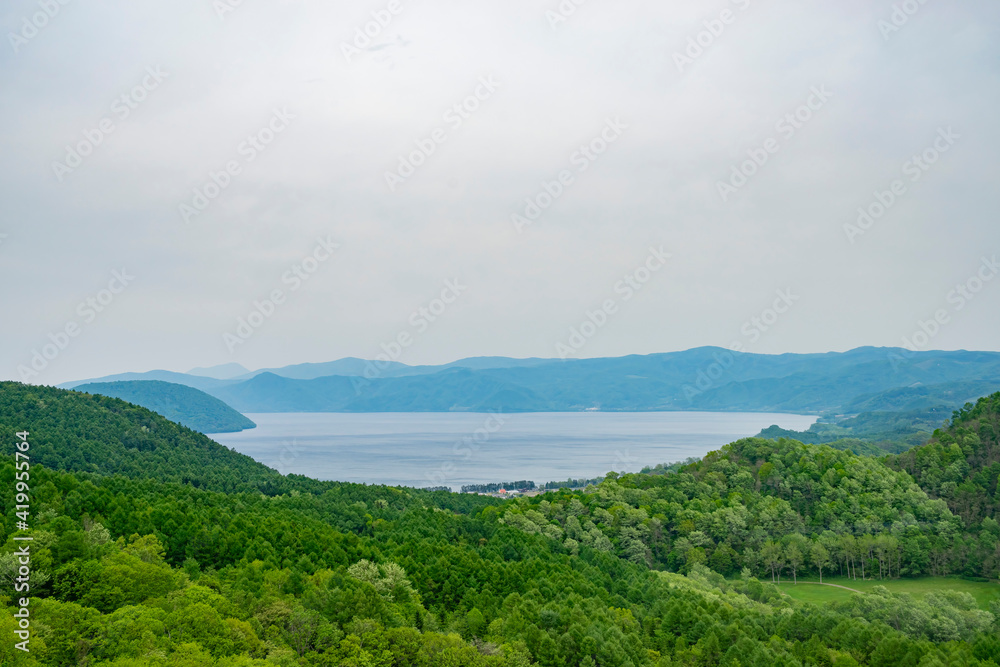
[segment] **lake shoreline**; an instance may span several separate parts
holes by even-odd
[[[529,480],[540,484],[562,480],[598,478],[610,472],[639,472],[642,468],[700,457],[740,438],[753,436],[775,423],[785,428],[806,429],[817,418],[786,413],[680,412],[588,412],[526,413],[249,413],[258,428],[236,433],[210,435],[214,440],[285,474],[300,474],[323,480],[420,488],[445,486],[455,490],[467,485]]]

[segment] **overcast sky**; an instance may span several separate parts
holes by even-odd
[[[384,346],[404,364],[438,363],[473,355],[557,356],[560,342],[579,357],[614,356],[739,343],[753,353],[812,352],[901,344],[937,313],[942,322],[921,349],[1000,349],[1000,281],[983,261],[1000,254],[997,117],[1000,7],[994,0],[912,2],[908,16],[887,0],[654,2],[590,0],[563,16],[558,0],[344,2],[244,1],[179,0],[169,3],[55,1],[10,1],[0,9],[5,44],[0,47],[0,308],[0,378],[20,379],[19,366],[39,370],[29,381],[48,384],[130,370],[179,369],[237,361],[251,368],[379,354]],[[876,191],[888,210],[858,227],[859,206],[880,213]],[[273,313],[263,299],[282,291]],[[526,198],[548,206],[536,217]],[[388,342],[401,337],[410,344],[397,352]],[[260,324],[240,331],[239,317]],[[258,301],[267,316],[250,317]]]

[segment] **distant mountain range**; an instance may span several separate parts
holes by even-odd
[[[596,359],[514,359],[502,357],[476,357],[437,366],[410,366],[393,361],[384,364],[352,358],[325,363],[303,364],[231,375],[244,369],[235,364],[180,373],[162,370],[109,376],[96,381],[157,380],[190,386],[212,395],[242,412],[425,412],[502,410],[506,412],[603,410],[608,411],[677,411],[682,410],[784,412],[837,416],[876,411],[908,411],[940,406],[957,407],[1000,388],[1000,353],[959,351],[910,352],[902,349],[865,347],[841,353],[762,355],[731,352],[722,348],[704,347],[681,352]],[[59,385],[70,389],[95,379]]]
[[[246,368],[240,364],[236,363],[229,363],[206,368],[195,368],[188,371],[189,375],[208,377],[223,380],[235,378],[242,376],[248,376],[252,373]]]

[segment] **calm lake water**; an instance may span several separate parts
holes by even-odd
[[[286,474],[295,473],[326,480],[419,487],[448,485],[457,491],[462,484],[505,482],[527,479],[540,483],[601,476],[610,471],[633,472],[647,466],[701,456],[739,438],[753,435],[773,424],[789,429],[806,430],[816,417],[786,414],[667,412],[643,413],[570,413],[530,413],[493,415],[477,413],[287,413],[247,414],[259,427],[238,433],[211,435],[214,440]]]

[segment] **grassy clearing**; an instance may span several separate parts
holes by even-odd
[[[957,577],[926,577],[917,579],[879,580],[858,580],[841,577],[824,577],[823,584],[835,584],[863,592],[869,592],[876,586],[883,585],[892,593],[909,593],[919,598],[930,592],[946,590],[955,590],[972,594],[982,609],[987,609],[991,600],[1000,599],[1000,583],[992,582],[987,583],[967,581]],[[800,581],[797,586],[783,578],[779,586],[780,590],[794,599],[820,604],[848,599],[852,592],[841,588]]]

